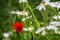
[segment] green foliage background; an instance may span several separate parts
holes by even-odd
[[[19,4],[19,0],[0,0],[0,40],[2,40],[3,36],[4,31],[5,32],[8,32],[14,29],[13,28],[12,25],[13,25],[12,21],[13,22],[14,15],[11,15],[10,12],[12,10],[20,10],[20,12],[23,8],[22,9],[22,4]],[[42,0],[28,0],[28,2],[32,8],[33,9],[38,5],[39,5]],[[42,21],[42,17],[39,11],[35,9],[34,12],[36,17],[38,21]],[[53,35],[49,35],[50,38],[51,36],[51,40],[60,40],[60,35],[55,35],[57,34]],[[18,33],[14,33],[14,36],[10,38],[12,39],[10,40],[19,40],[20,38],[20,37]],[[49,40],[46,38],[41,36],[39,40],[41,39],[42,40]],[[60,0],[52,0],[50,1],[57,2],[55,1],[60,1]],[[17,18],[17,20],[18,20],[18,19]]]

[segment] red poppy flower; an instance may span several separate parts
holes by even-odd
[[[21,22],[16,22],[14,25],[14,29],[18,32],[22,32],[24,27],[23,23]]]

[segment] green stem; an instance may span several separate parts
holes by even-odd
[[[57,17],[57,22],[58,20],[58,15],[56,9],[53,9],[53,10],[55,13]]]
[[[25,11],[24,2],[23,4],[23,11]]]
[[[42,26],[46,26],[46,18],[45,13],[44,15],[42,11],[40,11],[43,17],[44,25]]]
[[[54,11],[54,13],[57,17],[57,22],[58,20],[57,12],[55,8],[52,8],[52,11]],[[48,10],[50,7],[47,6]]]
[[[16,18],[16,14],[13,21],[13,25],[14,25]]]
[[[34,33],[34,32],[33,30],[32,34],[35,39],[38,40],[38,39]]]
[[[36,22],[38,26],[39,28],[40,26],[40,25],[37,20],[34,14],[32,9],[28,3],[27,4],[32,14],[34,19]]]
[[[46,22],[47,24],[45,25],[48,25],[48,19],[49,21],[48,17],[49,19],[48,12],[48,8],[46,11]]]
[[[50,40],[52,39],[47,36],[45,37],[49,40]]]

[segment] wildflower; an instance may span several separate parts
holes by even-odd
[[[8,38],[10,34],[9,33],[5,33],[2,35],[6,38]]]
[[[40,5],[39,5],[35,8],[39,10],[39,11],[43,9],[44,10],[46,10],[46,7],[45,6],[49,4],[49,1],[47,1],[43,0]]]
[[[31,16],[27,16],[26,19],[32,18],[32,14]]]
[[[14,25],[14,29],[18,32],[22,32],[24,27],[23,23],[21,22],[16,22]]]
[[[45,36],[46,35],[46,31],[42,31],[42,35]]]
[[[42,27],[38,29],[35,33],[37,34],[45,30],[45,27]]]
[[[26,0],[19,0],[19,3],[23,3],[21,2],[25,3],[28,1]]]
[[[50,25],[46,27],[48,30],[55,30],[57,27],[53,25]]]
[[[56,7],[57,2],[51,2],[48,4],[52,7]]]
[[[12,11],[9,13],[13,14],[17,14],[18,16],[23,15],[28,16],[28,11],[20,11],[16,10],[18,11]]]
[[[17,11],[12,11],[9,13],[13,14],[17,14],[19,17],[20,13],[17,9]]]
[[[29,23],[32,24],[32,21]]]
[[[39,29],[34,33],[38,34],[42,31]]]
[[[39,5],[35,8],[39,10],[39,11],[43,9],[44,10],[46,10],[45,6]]]
[[[31,25],[32,26],[28,27],[28,31],[32,32],[33,29],[34,31],[34,27]]]
[[[60,26],[60,22],[58,21],[54,21],[52,22],[49,23],[55,26]]]
[[[29,12],[28,14],[28,11],[20,11],[20,15],[24,15],[28,16]]]
[[[23,18],[22,17],[22,21],[25,21],[27,19]]]
[[[58,19],[60,19],[60,16],[59,15],[55,16],[57,15],[53,16],[53,18],[57,20]]]
[[[57,2],[56,7],[59,14],[60,12],[60,2]]]
[[[12,11],[9,13],[14,14],[16,13],[16,11]]]
[[[44,0],[42,1],[49,2],[50,2],[50,0]]]
[[[58,31],[58,34],[60,34],[60,31]]]
[[[60,2],[57,2],[56,7],[59,8],[60,8]]]
[[[31,26],[27,28],[22,29],[25,31],[28,31],[33,32],[31,31],[35,29],[33,28],[35,27]]]
[[[29,30],[27,28],[23,28],[24,32],[25,31]]]
[[[57,30],[53,32],[57,33],[55,34],[58,34],[58,31]]]

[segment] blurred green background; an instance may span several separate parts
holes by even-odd
[[[0,40],[2,40],[3,37],[3,34],[4,32],[8,32],[11,31],[14,28],[12,26],[13,25],[12,22],[13,22],[14,15],[10,14],[10,12],[11,10],[20,10],[21,11],[23,8],[22,8],[22,4],[19,3],[19,0],[0,0]],[[40,2],[41,2],[42,0],[28,0],[28,2],[32,8],[33,10],[36,6],[39,5]],[[41,14],[39,14],[39,11],[36,10],[34,11],[36,18],[38,19],[38,22],[40,20],[42,21],[42,17]],[[60,40],[60,36],[59,37],[57,37],[57,39],[55,37],[49,36],[53,38],[51,40],[53,39],[53,40]],[[14,38],[12,39],[12,37],[11,37],[11,40],[15,39],[14,40],[19,40],[18,38],[20,37],[17,35],[17,38]],[[60,0],[51,0],[52,2],[60,1]],[[43,37],[43,38],[41,37],[42,40],[44,38],[45,40],[48,40],[46,38]],[[41,16],[41,17],[38,17],[38,16]],[[16,34],[15,34],[16,35]],[[58,35],[57,35],[58,36]],[[55,39],[54,39],[55,38]]]

